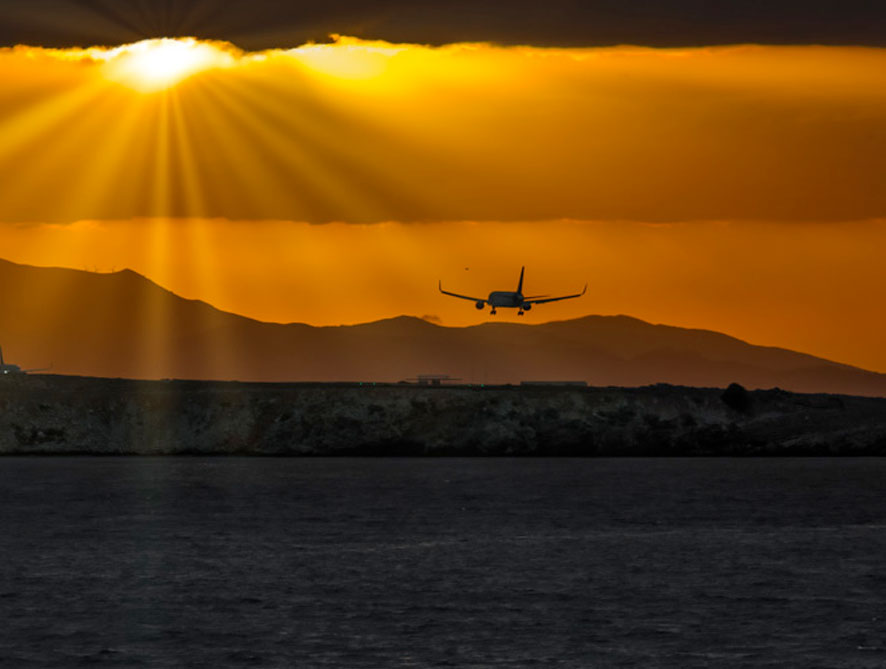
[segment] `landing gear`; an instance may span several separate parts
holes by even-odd
[[[522,309],[518,311],[518,316],[522,316],[524,313],[524,311]]]
[[[490,313],[490,315],[496,315],[497,311],[493,308]]]

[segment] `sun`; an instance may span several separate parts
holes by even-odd
[[[110,78],[143,92],[151,92],[167,89],[197,73],[211,68],[228,66],[233,60],[232,55],[220,49],[216,45],[191,38],[162,38],[143,41],[116,49],[109,53],[108,72]]]

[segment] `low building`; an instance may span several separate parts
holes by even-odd
[[[437,386],[452,382],[459,381],[459,378],[452,377],[446,374],[420,374],[416,377],[405,380],[411,383],[415,383],[419,385],[432,385]]]

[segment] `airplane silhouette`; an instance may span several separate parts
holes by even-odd
[[[48,371],[51,367],[47,368],[23,370],[20,366],[12,364],[6,364],[3,358],[2,347],[0,347],[0,375],[11,375],[26,374],[31,372]]]
[[[538,304],[580,297],[585,294],[587,287],[586,283],[581,293],[557,297],[537,296],[523,296],[522,291],[525,267],[521,268],[518,285],[516,291],[492,291],[486,299],[463,295],[443,290],[441,281],[437,284],[441,293],[458,298],[473,301],[478,310],[483,309],[488,303],[491,307],[490,315],[496,315],[496,307],[519,309],[518,315],[523,315],[524,311],[529,311],[534,304]]]

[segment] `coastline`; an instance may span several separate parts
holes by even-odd
[[[323,383],[252,383],[201,381],[147,381],[46,375],[5,377],[0,384],[0,455],[239,455],[292,456],[733,456],[886,455],[886,398],[794,393],[777,389],[745,391],[661,385],[634,388],[547,386],[421,386],[397,384]]]

